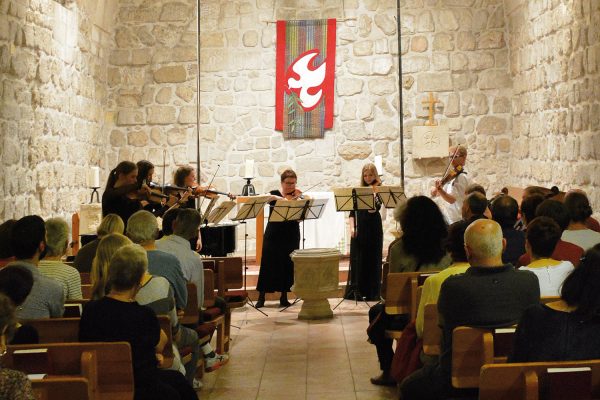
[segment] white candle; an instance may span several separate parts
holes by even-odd
[[[375,161],[374,163],[377,170],[378,175],[381,176],[383,175],[382,156],[378,155],[376,156],[375,157]]]
[[[91,188],[96,187],[96,188],[100,187],[100,172],[99,167],[95,166],[94,166],[90,168],[88,179],[89,177],[89,183]]]
[[[245,163],[245,169],[244,178],[253,178],[254,176],[254,160],[252,159],[247,159]]]

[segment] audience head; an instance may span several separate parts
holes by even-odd
[[[465,195],[469,195],[475,192],[481,193],[484,197],[486,196],[486,192],[483,186],[479,184],[469,184],[465,190]]]
[[[407,200],[407,202],[395,210],[395,217],[400,223],[403,232],[402,243],[405,251],[416,258],[421,264],[432,263],[437,263],[446,254],[442,244],[447,236],[447,226],[443,215],[437,205],[429,198],[425,196],[416,196]]]
[[[15,307],[11,300],[6,296],[0,293],[0,354],[4,354],[6,351],[6,347],[12,336],[16,327],[17,322],[15,314]]]
[[[120,216],[113,214],[107,214],[102,220],[100,224],[97,229],[97,234],[100,239],[110,233],[115,233],[124,234],[124,223]]]
[[[549,189],[539,186],[529,186],[524,189],[522,196],[522,200],[523,200],[528,197],[534,195],[542,195],[545,199],[548,193],[549,193]]]
[[[145,160],[141,160],[136,163],[137,169],[138,169],[137,180],[138,185],[141,185],[145,180],[147,184],[152,180],[152,176],[155,168],[153,164],[149,161]]]
[[[113,233],[107,235],[100,240],[96,253],[96,255],[92,263],[92,267],[90,276],[92,284],[92,298],[97,299],[102,298],[106,294],[107,280],[110,261],[118,249],[126,245],[132,244],[131,240],[121,234]]]
[[[495,221],[487,219],[480,219],[473,222],[467,227],[464,237],[466,254],[469,262],[472,266],[496,266],[503,265],[502,260],[502,255],[505,245],[505,241],[502,234],[501,226]]]
[[[158,236],[158,225],[156,217],[148,211],[144,210],[140,210],[135,213],[128,219],[127,228],[127,236],[134,242],[132,243],[140,244],[148,242],[153,242]]]
[[[536,210],[538,205],[542,203],[545,199],[543,195],[538,194],[534,194],[527,197],[522,200],[521,205],[521,216],[526,226],[536,217]]]
[[[31,215],[22,218],[17,221],[13,227],[11,238],[11,244],[15,257],[20,260],[33,259],[36,261],[44,257],[46,250],[46,246],[45,239],[46,231],[44,222],[42,218],[36,215]]]
[[[12,219],[6,221],[0,225],[0,259],[5,259],[15,256],[11,246],[11,242],[12,230],[14,226],[17,221]]]
[[[464,240],[464,234],[466,229],[469,225],[469,222],[462,220],[451,224],[448,228],[448,235],[445,247],[447,252],[451,255],[453,262],[468,262],[467,257],[465,249]]]
[[[591,216],[593,212],[586,195],[580,192],[572,191],[565,196],[564,203],[568,211],[570,218],[571,222],[582,223]]]
[[[544,216],[553,219],[558,225],[563,232],[568,227],[570,220],[569,212],[566,207],[563,203],[556,200],[547,199],[538,205],[536,209],[536,217]]]
[[[374,184],[380,184],[381,182],[376,166],[372,163],[368,163],[363,166],[361,173],[361,186],[370,186]],[[368,182],[366,178],[370,178]]]
[[[492,219],[500,224],[501,228],[512,228],[517,221],[518,213],[518,205],[517,201],[513,198],[507,195],[504,195],[499,197],[492,202],[491,207]]]
[[[0,269],[0,293],[1,293],[9,297],[15,306],[17,307],[24,303],[31,291],[33,286],[33,275],[27,268],[16,266],[10,266]]]
[[[474,216],[479,216],[483,215],[488,206],[488,202],[485,196],[480,193],[476,191],[468,195],[465,199],[463,203],[462,211],[462,215],[463,219],[468,219]]]
[[[526,236],[526,248],[530,251],[532,258],[548,258],[552,255],[557,243],[561,239],[562,230],[555,221],[548,217],[536,217],[531,221],[527,227]]]
[[[574,312],[579,314],[586,318],[592,318],[600,315],[600,243],[585,252],[578,267],[573,270],[563,283],[561,291],[561,298],[570,306],[575,308]]]
[[[134,288],[138,288],[142,278],[147,269],[148,263],[146,251],[139,245],[132,244],[123,246],[117,250],[111,259],[108,274],[108,284],[111,290],[119,292],[126,291]]]
[[[164,236],[172,235],[173,233],[173,224],[176,220],[177,216],[182,209],[178,208],[168,210],[163,216],[162,219],[162,232]]]
[[[181,209],[177,215],[173,225],[173,234],[174,234],[188,240],[198,236],[198,229],[200,225],[200,214],[194,209],[189,208],[187,209]]]
[[[46,234],[46,242],[47,256],[52,257],[62,257],[66,252],[69,241],[69,228],[66,221],[61,218],[50,218],[45,222]]]
[[[137,167],[135,163],[128,161],[121,161],[109,174],[105,190],[114,187],[116,182],[119,180],[127,184],[132,184],[136,183],[137,175]]]

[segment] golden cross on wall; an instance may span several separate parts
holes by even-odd
[[[440,102],[439,100],[435,100],[432,93],[430,91],[428,100],[421,101],[423,105],[428,107],[429,114],[428,121],[425,122],[425,126],[435,126],[437,125],[434,119],[435,108],[435,104]]]

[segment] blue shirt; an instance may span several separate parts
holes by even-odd
[[[179,309],[185,309],[187,302],[187,292],[186,279],[183,274],[182,268],[180,263],[176,256],[163,251],[155,250],[147,250],[148,264],[148,272],[152,275],[165,277],[168,280],[173,290],[176,302],[176,307]]]

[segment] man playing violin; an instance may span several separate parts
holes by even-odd
[[[447,170],[442,179],[435,181],[435,185],[431,192],[431,196],[435,197],[439,196],[443,201],[438,203],[446,218],[449,225],[462,219],[461,212],[463,202],[465,195],[464,193],[469,183],[464,171],[464,166],[466,162],[467,154],[467,149],[463,146],[452,146],[449,152],[450,162]]]

